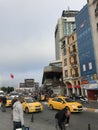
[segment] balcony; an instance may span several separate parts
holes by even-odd
[[[77,74],[73,74],[72,77],[74,78],[79,77],[79,76],[78,72]]]
[[[76,61],[72,63],[70,63],[71,67],[73,67],[77,66],[77,61]]]

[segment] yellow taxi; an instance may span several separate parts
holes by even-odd
[[[10,97],[5,97],[7,98],[6,107],[10,107],[12,102],[12,98]]]
[[[51,110],[54,109],[60,110],[66,107],[68,109],[72,112],[82,112],[83,111],[83,107],[81,103],[76,102],[71,99],[72,98],[61,96],[56,96],[58,97],[50,98],[48,101],[48,106]]]
[[[27,97],[29,98],[24,98],[24,102],[22,103],[23,111],[27,113],[34,112],[39,112],[43,110],[43,107],[41,103],[37,101],[34,100],[34,99]]]

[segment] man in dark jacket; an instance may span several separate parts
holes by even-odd
[[[5,112],[6,110],[6,104],[7,100],[6,96],[3,96],[2,98],[2,102],[1,106],[2,108],[2,112]]]
[[[59,125],[59,129],[62,130],[66,130],[65,123],[67,119],[68,117],[69,119],[71,112],[70,114],[70,110],[69,110],[65,108],[65,109],[58,111],[55,116],[56,122],[56,129],[57,127],[57,130]]]

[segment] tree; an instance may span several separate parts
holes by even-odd
[[[2,86],[4,87],[1,87],[1,90],[5,92],[9,93],[13,91],[14,91],[14,87],[9,87],[11,86],[6,87]]]
[[[1,90],[5,92],[7,92],[7,88],[3,86],[2,88],[1,86]]]

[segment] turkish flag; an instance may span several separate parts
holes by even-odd
[[[13,80],[14,76],[13,73],[12,75],[11,73],[10,76]]]

